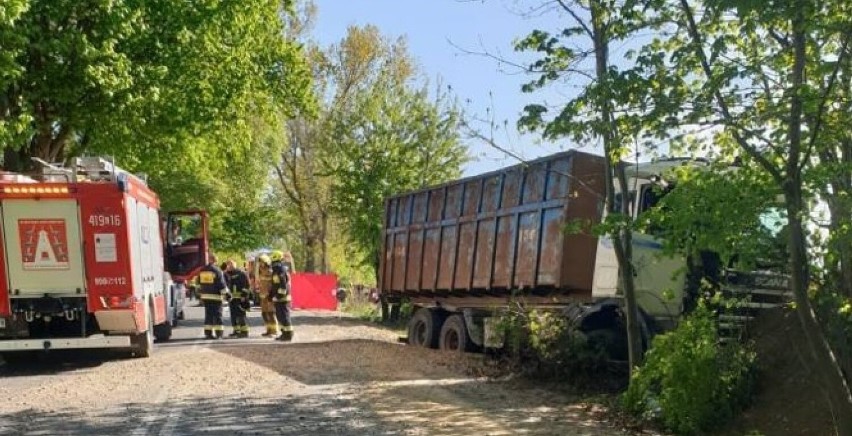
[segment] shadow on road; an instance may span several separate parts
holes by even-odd
[[[64,372],[74,371],[97,367],[110,360],[117,360],[130,358],[130,353],[107,350],[53,350],[46,352],[29,352],[18,357],[19,361],[5,362],[0,358],[3,363],[0,367],[0,377],[21,377],[58,374]]]
[[[202,433],[210,435],[282,434],[286,435],[367,434],[381,435],[399,434],[398,426],[389,426],[372,416],[363,408],[353,408],[350,398],[321,394],[282,398],[278,401],[247,399],[243,397],[228,397],[193,399],[178,399],[161,404],[133,403],[116,405],[110,408],[87,412],[70,409],[59,411],[48,411],[31,409],[15,413],[5,414],[0,425],[0,434],[82,434],[94,435],[145,434],[195,434]]]
[[[444,436],[465,434],[590,435],[613,435],[621,433],[602,422],[602,413],[596,407],[526,387],[517,387],[505,381],[474,385],[466,384],[450,385],[434,383],[386,388],[346,389],[326,389],[284,393],[277,399],[259,399],[225,395],[215,398],[177,398],[161,404],[139,403],[118,404],[105,409],[91,409],[85,412],[68,408],[60,411],[32,409],[6,414],[0,425],[0,434],[190,434],[235,435],[257,434],[312,435],[371,435],[424,434]]]

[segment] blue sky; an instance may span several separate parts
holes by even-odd
[[[532,94],[523,94],[519,87],[532,77],[518,73],[517,69],[486,57],[466,54],[454,45],[470,51],[487,51],[520,63],[533,59],[532,55],[515,53],[512,49],[513,41],[536,28],[556,29],[564,18],[555,13],[534,17],[519,15],[523,4],[537,3],[518,0],[487,0],[483,1],[433,0],[315,0],[319,10],[313,34],[314,38],[324,46],[339,41],[345,34],[348,26],[374,24],[388,37],[406,36],[411,53],[416,59],[423,74],[433,82],[439,77],[443,84],[450,85],[467,113],[483,120],[492,114],[498,124],[508,121],[509,130],[494,135],[497,142],[525,158],[533,158],[568,148],[568,142],[542,143],[537,135],[519,135],[515,126],[524,105],[531,103],[557,103],[566,100],[564,94],[568,89],[551,88]],[[479,141],[468,140],[474,160],[465,167],[465,175],[472,175],[517,163],[515,159]]]

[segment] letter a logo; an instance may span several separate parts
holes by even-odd
[[[70,263],[68,247],[66,225],[64,220],[58,219],[32,219],[18,221],[19,238],[21,245],[21,258],[24,270],[66,270],[70,268]]]
[[[57,266],[56,256],[53,250],[53,248],[49,240],[47,230],[40,230],[39,233],[35,256],[34,262],[34,266],[38,268],[51,268]]]

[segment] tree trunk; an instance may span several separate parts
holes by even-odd
[[[304,271],[312,273],[316,272],[316,240],[314,236],[310,234],[306,234],[303,238],[304,242],[304,253],[305,264]]]
[[[827,196],[827,202],[831,216],[829,228],[831,237],[829,248],[837,255],[836,264],[829,266],[833,284],[840,293],[848,298],[852,298],[852,232],[843,229],[852,227],[852,209],[839,195],[837,184],[832,184],[834,194]],[[848,194],[848,191],[842,191],[844,196]]]
[[[14,172],[24,172],[25,168],[23,167],[22,162],[20,156],[20,150],[16,149],[12,147],[7,147],[4,149],[3,162],[3,169],[7,171]]]
[[[608,38],[606,24],[603,16],[605,12],[604,7],[599,0],[591,1],[591,16],[596,65],[596,79],[603,94],[600,98],[598,106],[601,127],[600,132],[604,145],[606,177],[606,197],[609,214],[620,213],[625,218],[610,234],[618,263],[625,306],[629,364],[631,372],[640,366],[642,361],[642,340],[636,296],[632,258],[632,230],[629,205],[628,186],[623,165],[621,166],[617,126],[613,118],[611,98],[608,94]],[[623,197],[620,211],[615,211],[615,183],[616,179]]]
[[[801,182],[789,181],[785,189],[788,217],[791,278],[791,286],[797,307],[796,311],[807,341],[808,356],[819,377],[824,390],[829,398],[838,435],[852,435],[852,395],[838,362],[817,319],[808,294],[809,280],[809,265],[806,252],[807,243],[802,220],[802,202]]]
[[[788,217],[790,266],[791,272],[791,286],[797,306],[797,314],[804,332],[810,357],[830,402],[837,432],[841,435],[852,435],[852,396],[839,364],[816,317],[808,293],[810,281],[806,234],[803,221],[805,214],[802,173],[800,162],[803,152],[802,128],[804,107],[803,86],[807,56],[806,47],[806,5],[803,1],[797,8],[791,21],[793,54],[793,67],[790,78],[791,92],[788,130],[789,150],[785,167],[785,175],[782,185]]]
[[[848,169],[852,163],[852,139],[843,138],[836,147],[829,148],[820,152],[820,160],[824,163],[832,163],[845,169],[834,175],[827,185],[831,188],[822,193],[827,203],[831,217],[829,226],[830,234],[829,249],[837,255],[836,265],[828,265],[834,285],[846,298],[852,298],[852,229],[852,205],[852,181]]]
[[[329,218],[327,213],[321,211],[321,230],[319,236],[320,243],[321,247],[321,270],[323,274],[328,274],[329,270],[328,237],[328,220]]]

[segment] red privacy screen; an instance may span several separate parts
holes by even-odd
[[[326,275],[306,273],[297,273],[292,275],[292,305],[294,309],[312,309],[333,310],[337,309],[337,300],[335,295],[337,284],[337,277],[334,275]]]

